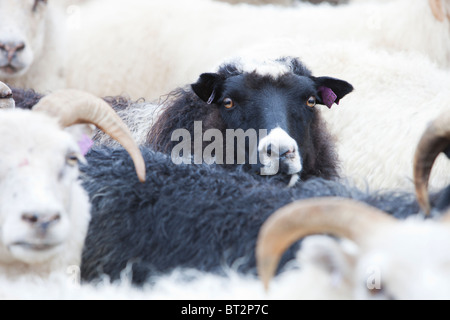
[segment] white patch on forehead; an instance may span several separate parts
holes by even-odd
[[[271,76],[277,78],[283,75],[291,72],[290,66],[283,62],[274,60],[260,60],[248,58],[238,58],[229,62],[233,65],[245,73],[251,73],[255,72],[259,75],[264,76]]]

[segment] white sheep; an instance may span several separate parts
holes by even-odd
[[[229,48],[238,49],[251,43],[270,41],[271,38],[299,36],[316,41],[352,39],[371,42],[374,46],[398,50],[409,50],[425,53],[441,65],[449,66],[447,42],[449,31],[447,18],[448,0],[432,1],[435,15],[439,20],[435,19],[426,0],[415,1],[412,7],[410,1],[400,0],[383,3],[360,2],[350,5],[338,6],[301,4],[294,8],[241,6],[237,8],[227,4],[206,0],[178,1],[149,1],[137,0],[129,1],[125,8],[123,1],[66,1],[61,3],[29,0],[12,1],[2,0],[0,4],[0,40],[2,57],[0,79],[14,86],[30,87],[42,91],[54,90],[65,86],[88,90],[99,96],[128,94],[136,98],[143,96],[155,98],[166,93],[175,86],[191,80],[203,68],[216,63],[229,53]],[[61,11],[68,3],[77,8],[76,17],[65,17],[71,13]],[[76,23],[66,30],[66,18],[76,18]],[[64,71],[65,55],[69,55],[68,71]],[[129,61],[139,64],[131,73]],[[209,14],[221,11],[221,16]],[[205,46],[203,40],[208,38],[209,44]],[[67,76],[68,84],[61,83]],[[182,27],[173,29],[173,23]],[[200,54],[207,58],[198,60]],[[129,48],[141,48],[138,52]],[[207,19],[215,17],[213,23]],[[269,20],[277,23],[265,24]],[[328,21],[319,24],[315,21]],[[399,21],[394,26],[392,21]]]
[[[382,212],[358,203],[334,198],[298,202],[285,207],[273,215],[262,228],[258,250],[259,271],[266,288],[269,288],[269,282],[272,277],[272,269],[276,266],[278,257],[289,244],[308,235],[324,233],[348,239],[356,244],[356,250],[349,250],[332,240],[321,237],[310,239],[306,244],[301,258],[311,263],[305,271],[311,271],[309,267],[316,268],[316,276],[321,271],[326,278],[320,294],[325,299],[339,290],[343,298],[364,299],[450,299],[449,278],[446,264],[449,258],[447,251],[442,249],[450,243],[449,220],[448,214],[440,220],[434,221],[414,217],[400,222]],[[309,292],[300,292],[294,289],[303,296]],[[301,285],[300,290],[309,290]]]
[[[68,86],[90,91],[99,96],[126,94],[135,99],[142,97],[155,99],[176,87],[195,80],[199,73],[207,69],[211,69],[231,54],[250,45],[260,43],[269,44],[279,38],[301,39],[304,43],[322,43],[347,40],[370,43],[371,48],[383,48],[393,51],[419,52],[444,67],[450,66],[449,20],[440,21],[435,18],[427,0],[396,0],[378,3],[366,1],[340,6],[301,4],[294,7],[254,6],[242,4],[238,7],[210,0],[194,0],[188,1],[176,0],[128,1],[125,8],[123,1],[97,0],[80,5],[80,26],[69,31],[70,46],[69,69],[67,73]],[[442,10],[446,12],[450,1],[443,0]],[[333,52],[322,50],[321,54],[332,58]]]
[[[35,0],[0,0],[0,80],[12,86],[31,88],[42,91],[61,89],[65,87],[64,72],[66,42],[65,31],[65,17],[60,7],[53,1]]]
[[[340,6],[301,4],[294,7],[241,5],[237,7],[224,3],[208,0],[181,1],[177,0],[130,0],[125,3],[119,0],[74,1],[50,2],[39,0],[0,0],[0,41],[2,45],[0,63],[3,68],[0,79],[11,85],[31,88],[41,91],[50,91],[64,87],[86,90],[98,96],[126,94],[135,99],[142,97],[156,98],[177,86],[193,80],[203,69],[213,67],[231,52],[256,43],[266,43],[281,37],[300,38],[311,41],[348,40],[366,41],[375,47],[385,48],[395,51],[416,51],[425,54],[443,66],[448,66],[450,49],[448,44],[449,30],[446,14],[449,5],[448,0],[437,0],[432,3],[442,3],[441,11],[434,11],[440,21],[435,18],[426,0],[416,0],[412,6],[410,1],[396,0],[384,3],[363,2]],[[70,12],[62,10],[70,3]]]
[[[69,133],[61,129],[79,123],[91,123],[101,128],[123,143],[135,160],[139,178],[145,181],[145,168],[140,153],[120,119],[103,100],[72,90],[64,90],[48,96],[36,105],[33,112],[22,110],[1,110],[0,115],[0,152],[1,156],[0,187],[0,273],[10,279],[15,279],[25,275],[36,275],[44,278],[56,272],[66,272],[67,268],[79,265],[90,218],[90,205],[88,196],[79,179],[78,161],[85,161],[82,152],[85,147],[84,137],[71,135],[80,130]]]

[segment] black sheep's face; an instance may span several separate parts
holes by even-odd
[[[304,159],[315,152],[312,129],[317,116],[316,104],[325,104],[330,107],[334,102],[338,103],[340,99],[353,90],[352,86],[344,81],[327,77],[315,78],[297,59],[282,59],[268,65],[264,64],[261,68],[253,67],[247,71],[229,66],[221,68],[227,72],[210,73],[202,74],[198,82],[192,85],[194,92],[203,100],[209,104],[217,105],[226,128],[236,133],[241,132],[247,133],[247,142],[237,139],[234,149],[234,158],[238,157],[240,151],[245,153],[245,161],[256,171],[264,175],[274,175],[280,173],[290,175],[302,173]],[[253,132],[259,136],[256,142],[254,138]]]

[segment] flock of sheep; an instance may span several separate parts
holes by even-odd
[[[450,241],[448,225],[450,209],[450,0],[248,1],[188,0],[128,0],[69,0],[0,0],[0,253],[0,298],[11,299],[344,299],[449,299],[446,243]],[[231,131],[267,130],[266,136],[244,153],[244,163],[236,164],[240,149],[225,149],[221,156],[219,140]],[[210,156],[202,159],[174,153],[179,143],[173,135],[181,130],[185,139],[201,134],[204,140],[190,139],[187,148]],[[221,157],[234,160],[222,166]],[[260,162],[249,161],[256,154]]]

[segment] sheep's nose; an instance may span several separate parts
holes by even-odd
[[[24,50],[26,46],[24,42],[1,42],[0,40],[0,51],[7,57],[8,61],[10,64],[18,52],[19,53]]]
[[[61,220],[61,216],[60,213],[50,213],[52,214],[45,213],[32,212],[30,213],[24,213],[22,216],[22,220],[34,228],[36,228],[45,233],[49,228],[50,227],[57,223]]]

